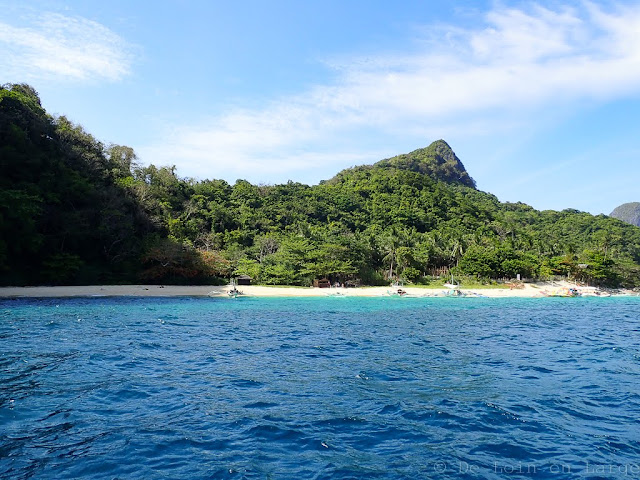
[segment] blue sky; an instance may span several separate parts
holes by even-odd
[[[246,179],[254,183],[280,183],[290,180],[313,184],[351,166],[369,163],[446,139],[481,189],[496,194],[501,201],[521,201],[540,209],[576,208],[596,214],[609,212],[622,202],[639,201],[640,155],[640,2],[543,1],[535,2],[325,0],[181,1],[0,1],[0,83],[30,83],[39,92],[44,106],[53,115],[65,115],[103,142],[132,146],[143,164],[175,165],[180,177]]]

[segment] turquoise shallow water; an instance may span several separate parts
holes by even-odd
[[[400,298],[194,299],[92,298],[0,301],[0,479],[230,479],[607,478],[640,478],[640,298],[573,299],[420,299]]]

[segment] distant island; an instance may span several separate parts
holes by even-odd
[[[629,202],[621,205],[615,208],[610,215],[611,217],[616,218],[632,225],[640,227],[640,202]]]
[[[437,140],[425,148],[363,166],[354,166],[313,187],[295,182],[266,186],[239,180],[232,185],[223,180],[197,180],[180,177],[174,166],[139,165],[134,149],[119,145],[105,145],[64,116],[53,117],[43,109],[37,92],[27,84],[7,84],[0,87],[0,285],[74,285],[152,283],[179,284],[221,284],[238,275],[260,284],[308,286],[318,282],[346,285],[387,285],[391,282],[425,284],[453,276],[482,282],[500,279],[540,279],[567,278],[595,285],[634,287],[640,285],[640,229],[615,218],[572,210],[538,211],[525,204],[500,202],[495,196],[481,191],[446,141]]]

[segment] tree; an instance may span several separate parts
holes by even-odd
[[[160,238],[152,242],[147,248],[142,260],[144,267],[140,277],[145,281],[164,282],[197,282],[208,281],[215,277],[222,277],[227,276],[231,273],[230,262],[217,252],[211,251],[200,251],[174,240]]]
[[[574,210],[540,212],[522,203],[501,203],[495,196],[479,191],[447,143],[439,141],[426,148],[369,165],[347,169],[319,185],[309,186],[293,182],[280,185],[255,185],[240,179],[233,186],[222,180],[197,180],[179,177],[174,166],[139,165],[134,150],[116,143],[107,146],[64,116],[53,118],[43,109],[35,89],[22,83],[0,86],[0,283],[81,282],[133,282],[143,270],[149,281],[201,281],[243,269],[262,282],[307,285],[318,275],[377,284],[399,277],[414,281],[431,268],[456,266],[460,272],[484,277],[569,275],[589,282],[640,284],[640,229],[605,216],[595,216]]]

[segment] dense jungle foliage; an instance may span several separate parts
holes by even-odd
[[[572,210],[540,212],[522,203],[501,203],[495,196],[480,191],[448,145],[441,139],[428,147],[370,165],[345,170],[314,187],[292,182],[280,185],[254,185],[241,179],[232,185],[222,180],[197,180],[179,177],[175,168],[138,165],[134,150],[124,146],[103,144],[64,117],[53,118],[43,110],[36,90],[25,84],[7,84],[0,89],[0,285],[119,283],[212,283],[241,273],[251,276],[257,283],[308,285],[317,278],[371,285],[397,280],[424,283],[445,271],[482,278],[547,278],[559,275],[597,284],[640,286],[640,229],[612,218]]]

